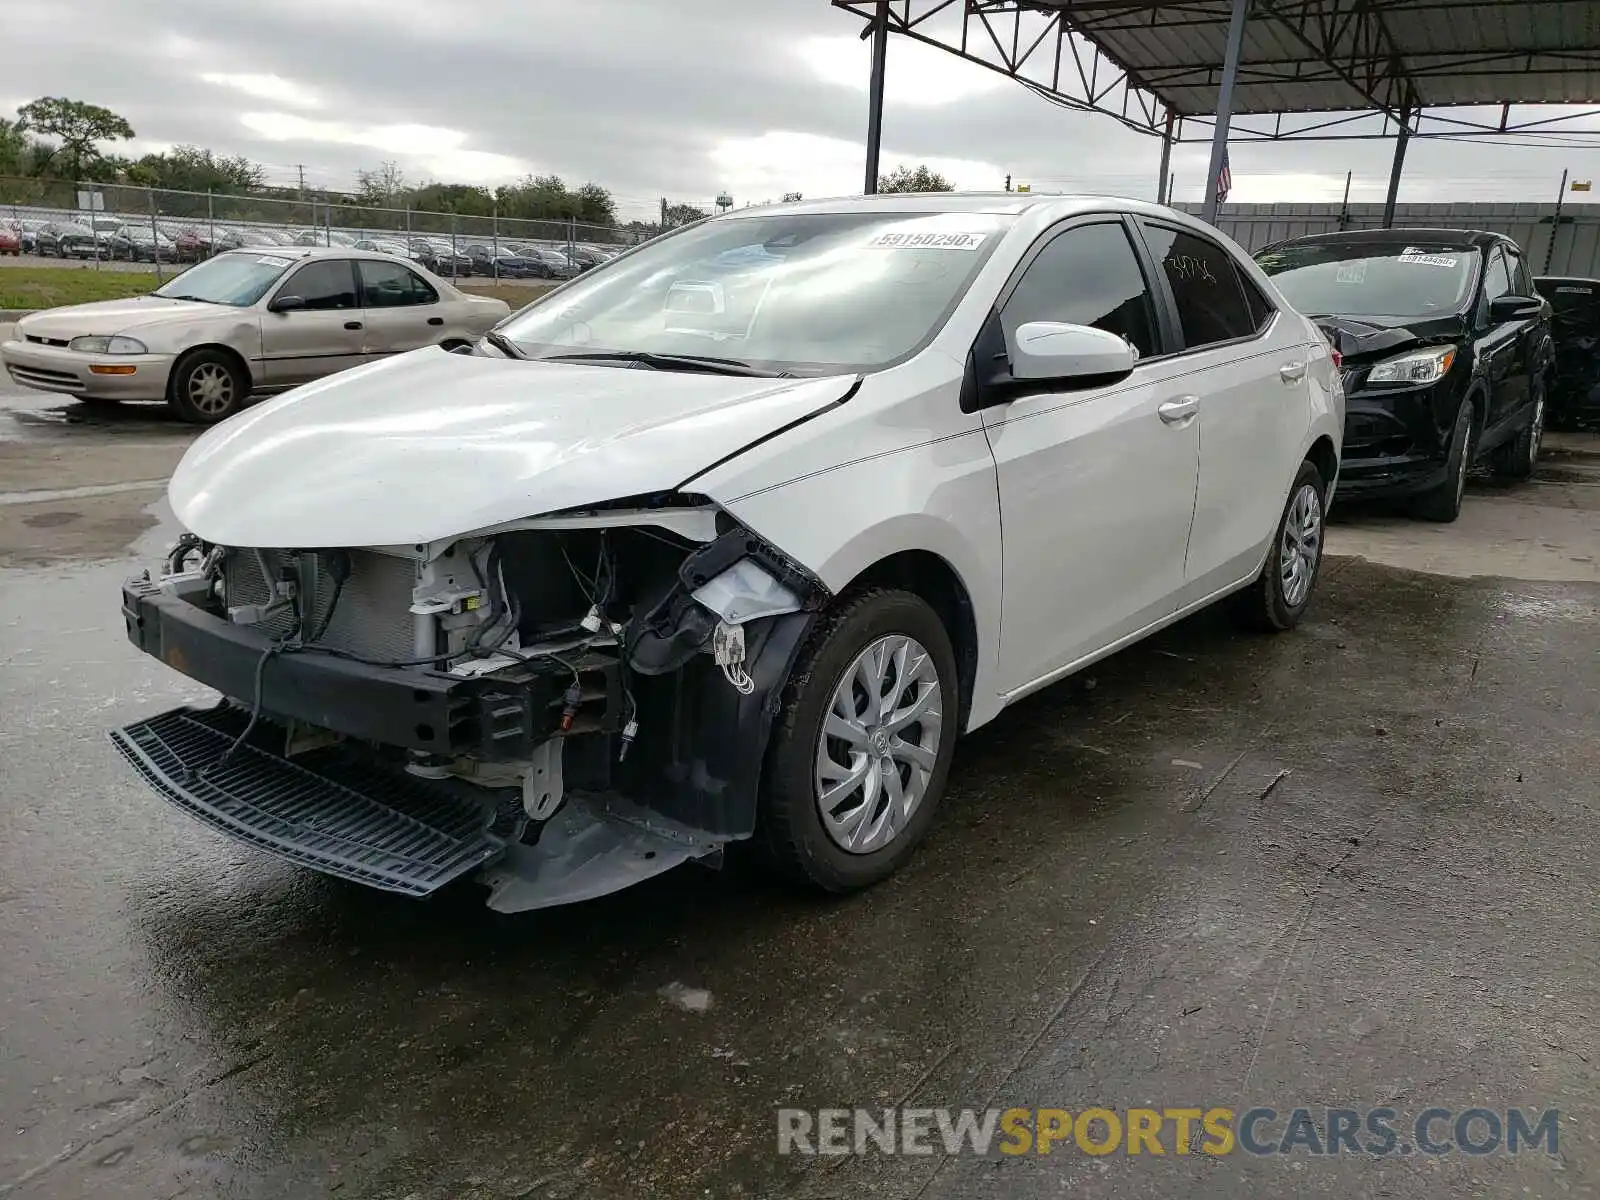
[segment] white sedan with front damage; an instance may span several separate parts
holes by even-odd
[[[1166,207],[1102,198],[949,195],[817,202],[728,214],[623,254],[512,316],[467,353],[428,349],[360,368],[259,405],[201,437],[179,466],[168,495],[184,531],[161,569],[124,586],[126,630],[137,647],[222,694],[214,708],[182,708],[118,729],[115,743],[155,790],[208,825],[302,865],[413,896],[475,872],[496,909],[516,911],[587,898],[750,840],[785,874],[832,892],[873,884],[901,865],[935,820],[957,737],[998,717],[1007,705],[1224,596],[1255,627],[1294,627],[1312,596],[1341,446],[1343,397],[1329,344],[1230,240]]]
[[[167,401],[184,420],[211,425],[235,414],[255,395],[279,392],[342,370],[427,345],[459,346],[476,339],[510,312],[503,300],[465,294],[418,266],[390,255],[339,248],[269,247],[229,251],[197,264],[146,296],[60,307],[25,316],[16,324],[15,339],[0,345],[0,361],[18,385],[95,402]]]

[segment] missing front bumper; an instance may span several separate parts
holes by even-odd
[[[524,846],[495,832],[506,820],[489,792],[478,796],[461,786],[419,779],[335,745],[289,759],[271,747],[284,731],[266,723],[224,763],[229,748],[245,727],[249,716],[229,704],[206,710],[180,708],[112,732],[113,743],[158,794],[217,831],[301,866],[398,894],[421,898],[481,868],[480,880],[491,888],[488,905],[501,912],[519,912],[589,899],[616,891],[692,859],[715,858],[724,841],[620,801],[573,798],[541,829],[538,843]]]

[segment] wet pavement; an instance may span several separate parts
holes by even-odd
[[[1600,489],[1583,481],[1502,495],[1477,489],[1471,503],[1585,512],[1555,579],[1510,579],[1528,560],[1509,551],[1449,578],[1346,557],[1329,559],[1309,620],[1293,635],[1252,637],[1207,612],[1022,704],[960,745],[939,825],[907,870],[873,892],[837,902],[793,897],[748,871],[685,870],[592,904],[513,918],[489,913],[471,883],[419,905],[298,871],[214,835],[162,803],[123,768],[105,728],[204,695],[125,643],[116,601],[130,539],[147,559],[173,532],[157,487],[84,495],[83,487],[141,483],[165,474],[187,435],[154,418],[55,420],[50,404],[0,395],[0,494],[45,487],[68,495],[0,509],[81,514],[56,524],[0,528],[0,1193],[3,1197],[363,1197],[426,1200],[514,1197],[1583,1196],[1600,1193],[1600,920],[1593,847],[1600,788],[1600,591],[1580,559],[1600,552]],[[1086,1156],[1068,1145],[1047,1156],[783,1158],[776,1154],[777,1107],[1247,1107],[1394,1107],[1404,1120],[1428,1107],[1561,1110],[1558,1154],[1250,1156]],[[1412,554],[1384,515],[1352,517],[1333,531],[1334,547]],[[51,454],[62,467],[20,480],[18,464]]]

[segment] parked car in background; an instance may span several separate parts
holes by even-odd
[[[212,247],[208,232],[192,225],[172,224],[161,228],[171,239],[179,262],[197,263],[210,255]]]
[[[405,242],[391,239],[383,239],[365,238],[354,242],[354,248],[379,253],[384,253],[407,259],[414,259],[418,257]]]
[[[77,257],[95,257],[97,238],[95,232],[87,226],[73,222],[53,221],[41,225],[35,235],[35,253],[41,256],[66,258]]]
[[[0,224],[0,255],[20,256],[22,249],[21,231],[17,227],[7,224]]]
[[[283,248],[268,253],[256,248],[223,253],[191,268],[147,296],[58,308],[24,317],[16,324],[16,338],[0,347],[0,358],[17,384],[98,401],[165,400],[186,420],[213,424],[239,411],[253,393],[283,390],[344,369],[426,345],[461,346],[482,335],[510,311],[503,301],[463,294],[444,281],[395,258],[342,249]]]
[[[154,230],[147,224],[126,224],[114,232],[108,242],[108,256],[113,259],[136,261],[174,263],[178,261],[177,249],[172,239],[158,229]]]
[[[1549,397],[1549,419],[1552,427],[1569,429],[1600,427],[1600,279],[1543,276],[1534,280],[1536,289],[1552,306],[1552,334],[1555,346],[1556,366]]]
[[[37,254],[37,232],[48,222],[38,219],[23,218],[13,222],[14,226],[18,231],[22,252],[26,254]]]
[[[513,912],[591,898],[751,837],[776,871],[828,893],[868,887],[900,868],[935,821],[956,739],[1030,694],[1225,596],[1249,625],[1292,628],[1312,601],[1344,420],[1330,346],[1234,244],[1194,218],[1135,200],[1007,195],[882,196],[727,214],[672,233],[524,308],[468,354],[414,353],[262,405],[195,442],[173,476],[167,498],[184,531],[160,574],[129,580],[119,598],[133,643],[231,700],[141,719],[113,736],[141,777],[194,818],[306,866],[417,897],[479,870],[493,908]]]
[[[452,245],[448,239],[429,238],[412,241],[411,247],[417,255],[417,260],[441,277],[450,278],[472,275],[472,258]]]
[[[1339,496],[1406,498],[1419,517],[1453,522],[1461,510],[1467,471],[1482,462],[1504,477],[1525,478],[1533,473],[1538,458],[1554,361],[1548,305],[1538,296],[1520,248],[1510,238],[1494,233],[1441,229],[1397,229],[1313,235],[1273,245],[1256,253],[1257,262],[1293,306],[1319,323],[1342,356],[1347,421]]]
[[[536,273],[538,277],[563,280],[573,278],[580,273],[579,268],[563,254],[549,249],[533,249],[528,252],[527,256],[535,260],[537,264]]]

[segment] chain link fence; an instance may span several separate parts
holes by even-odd
[[[493,277],[575,273],[649,234],[611,226],[587,224],[571,219],[526,219],[362,204],[352,199],[252,194],[198,193],[115,184],[87,184],[0,176],[0,219],[22,230],[25,252],[89,261],[124,260],[153,263],[159,275],[166,267],[186,265],[220,251],[246,245],[342,246],[381,250],[414,258],[445,277],[475,275]]]

